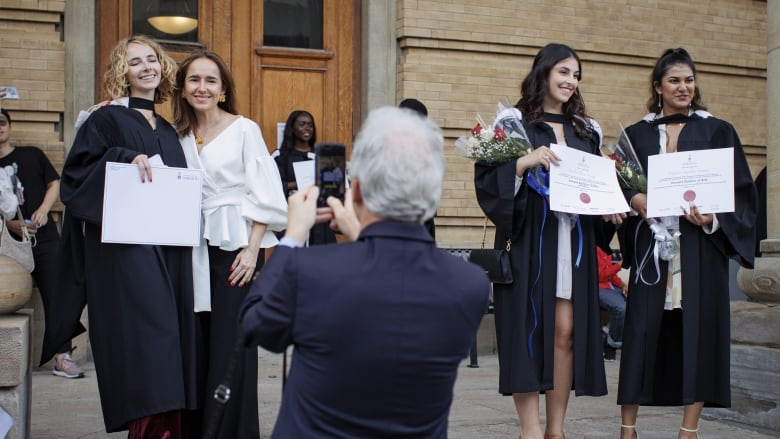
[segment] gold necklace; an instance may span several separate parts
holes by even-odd
[[[193,127],[193,133],[195,136],[195,140],[197,145],[202,145],[204,142],[204,137],[199,134],[197,129]],[[219,124],[221,118],[217,118],[217,119],[214,123],[209,126],[207,125],[205,126],[204,135],[208,137],[208,134],[209,128],[215,126]]]

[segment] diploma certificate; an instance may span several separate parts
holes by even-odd
[[[732,147],[711,149],[661,154],[648,157],[648,178],[647,211],[648,217],[678,216],[683,214],[682,209],[688,209],[691,203],[695,204],[700,213],[734,212],[734,152]]]
[[[152,167],[153,182],[141,183],[138,167],[133,164],[106,162],[101,242],[116,243],[185,246],[198,246],[200,242],[202,172],[197,169],[166,167]]]
[[[614,162],[609,159],[580,151],[563,145],[551,144],[550,148],[561,159],[558,166],[551,166],[550,175],[550,208],[555,211],[579,214],[600,215],[626,212],[630,210],[618,182]]]

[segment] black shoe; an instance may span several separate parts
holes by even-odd
[[[617,349],[609,345],[607,341],[607,337],[603,335],[602,337],[603,341],[603,356],[605,361],[613,362],[616,361],[616,353]]]

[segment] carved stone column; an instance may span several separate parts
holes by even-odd
[[[740,269],[737,278],[739,285],[750,301],[733,301],[731,305],[731,355],[732,407],[728,409],[715,409],[716,416],[777,431],[780,427],[780,382],[777,378],[777,372],[780,368],[780,327],[777,323],[780,319],[780,218],[780,203],[774,202],[780,199],[780,0],[768,0],[767,5],[767,164],[767,220],[768,238],[760,243],[762,256],[756,259],[754,270]]]

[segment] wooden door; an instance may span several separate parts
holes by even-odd
[[[276,123],[285,122],[290,112],[296,109],[309,110],[316,120],[318,141],[342,142],[350,149],[355,128],[360,121],[359,96],[356,88],[359,84],[359,30],[360,0],[323,0],[322,49],[301,49],[264,45],[263,36],[263,16],[264,2],[260,0],[199,0],[197,4],[198,16],[197,43],[162,43],[174,60],[181,61],[192,47],[204,47],[219,53],[231,69],[237,89],[239,113],[251,118],[259,124],[270,151],[277,145]],[[96,0],[98,17],[96,91],[102,99],[102,76],[108,61],[108,54],[117,41],[132,34],[133,2],[146,0]],[[170,105],[164,104],[157,107],[159,112],[170,119]]]
[[[265,45],[263,41],[254,49],[255,64],[253,72],[252,116],[258,121],[270,148],[277,144],[277,123],[284,123],[291,112],[298,109],[307,110],[314,116],[317,132],[318,141],[344,143],[350,150],[353,136],[353,114],[360,114],[356,107],[355,78],[359,78],[355,65],[359,65],[358,50],[358,33],[355,24],[359,12],[359,0],[323,0],[322,49],[303,49]],[[263,23],[263,11],[258,11],[257,21]]]

